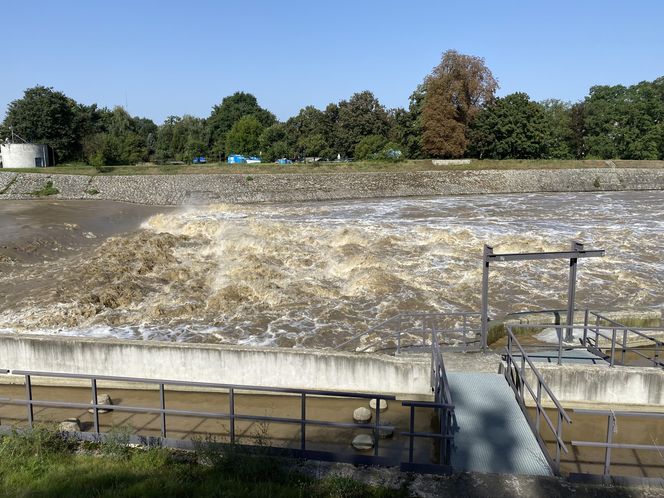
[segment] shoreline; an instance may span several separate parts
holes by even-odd
[[[664,190],[664,169],[646,168],[595,168],[587,169],[479,170],[291,174],[215,174],[96,176],[35,173],[0,172],[0,200],[50,199],[55,200],[106,200],[158,206],[174,206],[221,203],[233,203],[237,204],[310,201],[324,201],[410,197],[496,194],[588,192]],[[48,181],[59,192],[45,197],[36,194],[46,187]]]

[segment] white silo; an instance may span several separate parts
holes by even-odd
[[[49,158],[48,146],[42,144],[20,143],[12,143],[6,142],[0,146],[0,162],[3,168],[24,168],[45,167],[50,165]]]

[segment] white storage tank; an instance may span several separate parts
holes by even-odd
[[[29,168],[50,166],[48,146],[41,144],[19,143],[5,143],[0,145],[0,162],[3,168]]]

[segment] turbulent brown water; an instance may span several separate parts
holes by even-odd
[[[478,310],[482,244],[490,243],[498,253],[566,249],[572,240],[584,241],[587,248],[606,248],[606,258],[580,262],[577,302],[602,308],[659,307],[664,303],[664,263],[664,192],[604,193],[463,196],[429,199],[405,199],[249,206],[219,205],[170,211],[149,217],[138,231],[109,238],[92,250],[53,261],[5,265],[0,281],[0,289],[8,290],[0,304],[0,329],[7,331],[129,338],[312,347],[331,346],[385,318],[402,311]],[[567,261],[497,265],[492,273],[491,301],[493,314],[565,306]]]

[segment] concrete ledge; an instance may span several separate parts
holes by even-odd
[[[597,404],[652,406],[660,408],[664,403],[664,370],[658,368],[644,367],[627,367],[617,366],[612,368],[602,365],[582,365],[572,364],[559,366],[557,365],[543,364],[536,367],[554,394],[563,405],[570,404],[578,404],[599,405]],[[526,377],[528,381],[534,387],[536,380],[531,370],[526,370]]]
[[[430,396],[430,359],[398,358],[380,354],[352,353],[284,348],[255,348],[224,345],[88,339],[82,338],[0,334],[0,349],[3,353],[0,368],[65,373],[71,373],[234,384],[255,386],[362,392],[421,398]],[[34,377],[35,383],[54,385],[73,385],[63,379]],[[17,382],[17,377],[0,375],[0,382]]]

